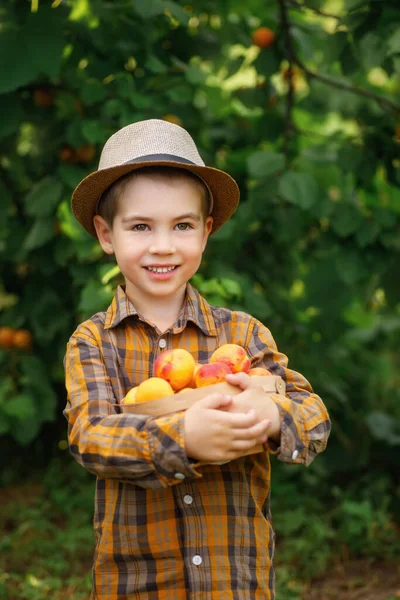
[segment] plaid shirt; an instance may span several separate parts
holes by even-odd
[[[264,366],[285,380],[287,393],[278,403],[281,419],[281,441],[275,455],[283,462],[308,464],[325,448],[330,429],[329,419],[325,406],[302,375],[287,368],[287,357],[279,352],[269,330],[248,314],[209,305],[188,283],[185,303],[178,320],[170,329],[163,333],[140,317],[126,296],[123,287],[119,287],[107,312],[98,313],[78,327],[68,342],[65,363],[68,402],[64,413],[68,420],[70,451],[79,463],[97,476],[96,485],[94,524],[96,543],[93,571],[92,600],[187,600],[268,600],[274,599],[274,535],[270,514],[270,462],[268,452],[252,455],[220,465],[199,465],[188,459],[184,451],[183,412],[160,418],[122,413],[116,407],[130,389],[151,375],[155,359],[164,350],[178,347],[187,349],[199,363],[206,363],[214,350],[225,343],[237,343],[245,348],[254,366]]]

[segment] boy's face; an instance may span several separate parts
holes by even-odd
[[[199,268],[202,256],[212,225],[212,217],[204,218],[200,193],[196,185],[186,178],[169,180],[163,177],[152,177],[148,175],[140,175],[127,184],[118,200],[118,209],[111,228],[101,216],[94,216],[94,222],[98,237],[104,251],[109,254],[115,254],[118,265],[125,278],[127,296],[133,300],[152,301],[174,297]]]

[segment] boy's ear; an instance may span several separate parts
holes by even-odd
[[[205,222],[203,238],[202,251],[204,251],[207,243],[208,238],[211,232],[213,223],[213,218],[210,216],[208,216]]]
[[[112,240],[112,233],[110,227],[103,217],[95,215],[93,219],[93,223],[100,243],[105,253],[109,254],[113,254],[114,252]]]

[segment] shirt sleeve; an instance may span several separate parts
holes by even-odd
[[[326,447],[331,428],[328,412],[321,398],[313,392],[311,385],[303,375],[288,368],[288,360],[287,356],[279,352],[271,332],[261,323],[253,318],[249,325],[247,345],[247,350],[252,360],[252,366],[264,366],[274,375],[281,376],[286,385],[286,396],[274,395],[273,398],[278,407],[281,421],[281,437],[279,445],[269,442],[269,449],[276,454],[278,459],[287,463],[302,463],[308,466],[313,461],[317,454],[321,453]]]
[[[119,413],[115,407],[116,401],[97,340],[91,334],[75,333],[68,342],[64,361],[67,393],[67,404],[64,413],[68,421],[68,437],[70,452],[83,467],[101,478],[116,478],[134,483],[144,488],[157,489],[174,485],[185,479],[202,477],[194,469],[186,455],[184,448],[184,415],[183,411],[161,418],[152,418],[148,416]]]

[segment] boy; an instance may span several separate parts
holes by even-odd
[[[65,362],[68,399],[65,414],[69,422],[70,451],[82,466],[97,475],[94,524],[96,536],[92,599],[105,600],[137,599],[142,600],[241,600],[274,598],[274,537],[269,508],[270,484],[270,450],[282,461],[308,464],[325,448],[331,425],[324,405],[303,376],[287,368],[287,357],[279,352],[268,329],[248,314],[209,305],[188,282],[197,270],[209,236],[235,212],[239,198],[238,186],[228,174],[205,166],[190,135],[179,126],[155,119],[129,125],[112,136],[104,146],[98,171],[85,178],[73,193],[72,208],[77,219],[88,232],[97,237],[105,253],[114,254],[126,282],[118,288],[109,309],[80,324],[68,342]],[[121,413],[118,407],[129,389],[152,375],[153,363],[162,350],[179,347],[187,349],[199,363],[206,363],[214,350],[226,342],[244,346],[254,365],[266,367],[286,382],[286,397],[272,400],[244,373],[228,376],[229,381],[245,390],[233,399],[217,395],[207,397],[184,412],[160,418]],[[261,442],[265,444],[265,452],[244,456],[245,452]]]

